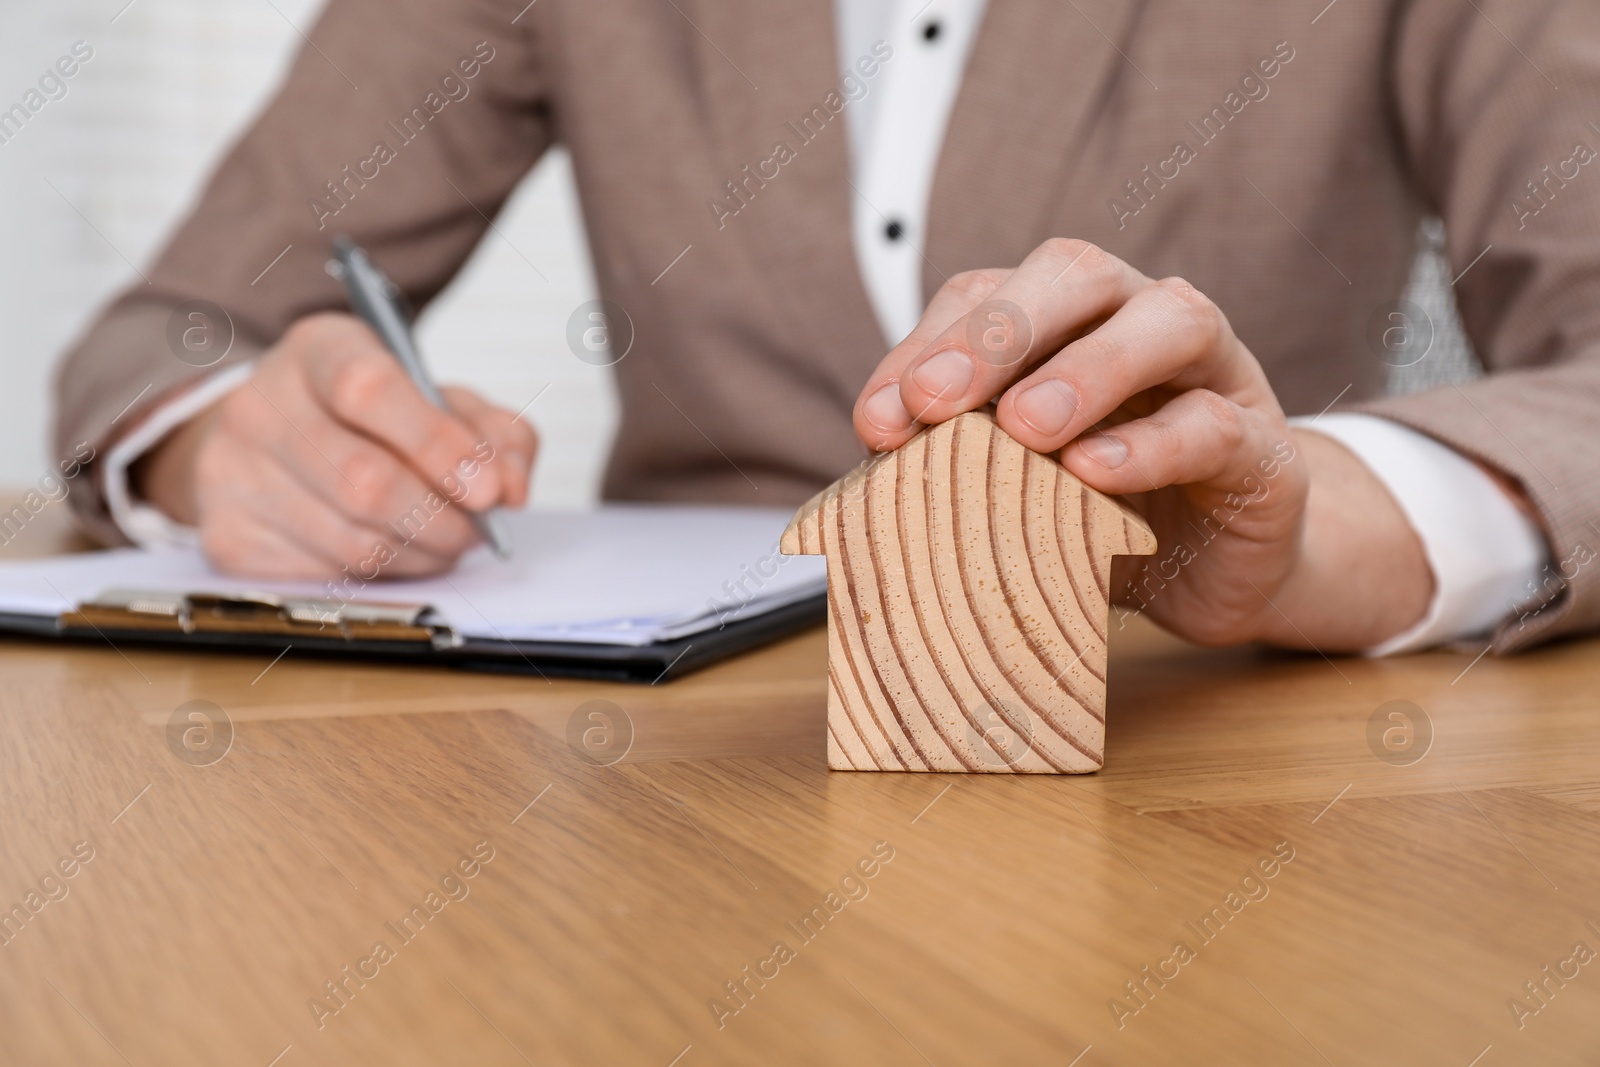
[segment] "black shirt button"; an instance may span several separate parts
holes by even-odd
[[[885,236],[890,241],[898,241],[903,234],[904,230],[902,223],[896,220],[893,220],[888,222],[885,228]]]
[[[926,42],[933,42],[937,40],[941,33],[942,29],[941,23],[937,20],[931,20],[925,26],[923,30],[923,36]]]

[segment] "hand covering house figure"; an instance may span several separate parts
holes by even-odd
[[[1084,485],[1051,457],[1030,451],[1000,429],[991,414],[973,411],[934,426],[830,486],[799,510],[779,545],[787,554],[823,554],[828,565],[828,765],[835,770],[1079,773],[1098,770],[1103,763],[1107,628],[1113,556],[1153,554],[1157,543],[1145,520],[1121,503]]]

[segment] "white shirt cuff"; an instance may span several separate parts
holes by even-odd
[[[1423,618],[1411,628],[1366,651],[1371,657],[1406,652],[1485,635],[1518,607],[1548,561],[1548,549],[1541,530],[1476,463],[1434,439],[1383,417],[1337,412],[1312,419],[1290,419],[1295,428],[1317,432],[1338,441],[1359,458],[1388,489],[1419,538],[1435,579],[1434,598]]]
[[[133,463],[174,429],[247,380],[254,373],[255,363],[251,361],[229,367],[209,377],[158,408],[112,447],[106,457],[103,473],[103,488],[110,516],[124,535],[142,548],[198,545],[197,531],[172,519],[153,505],[132,497],[127,472]]]

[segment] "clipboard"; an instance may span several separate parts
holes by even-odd
[[[826,617],[825,578],[819,561],[780,555],[776,545],[789,511],[715,506],[608,504],[586,512],[511,512],[507,526],[517,545],[513,560],[499,560],[483,547],[467,554],[447,576],[355,584],[262,581],[250,584],[214,571],[195,548],[124,549],[0,563],[0,634],[180,649],[280,652],[447,666],[461,669],[650,683],[668,680],[720,659],[818,624]]]
[[[279,597],[268,594],[192,594],[114,588],[57,616],[0,612],[0,632],[30,637],[228,652],[292,649],[323,657],[428,664],[478,671],[654,684],[684,675],[706,665],[823,623],[826,611],[826,596],[813,596],[744,617],[730,618],[718,627],[683,637],[641,645],[491,639],[458,633],[424,604]]]

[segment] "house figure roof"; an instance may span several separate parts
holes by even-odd
[[[1156,540],[1142,517],[1118,501],[1086,486],[1051,457],[1033,452],[1002,431],[989,413],[970,412],[936,425],[830,486],[798,511],[779,543],[787,554],[822,554],[827,558],[829,678],[827,750],[830,768],[862,770],[1082,773],[1103,765],[1107,628],[1112,556],[1153,554]]]

